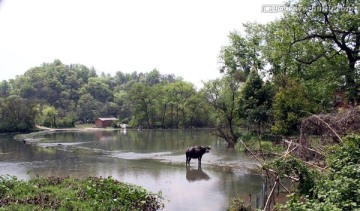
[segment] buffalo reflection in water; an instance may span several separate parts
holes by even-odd
[[[190,166],[186,166],[186,178],[189,182],[205,180],[209,180],[211,178],[202,170],[201,165],[196,169],[191,169],[191,167]]]

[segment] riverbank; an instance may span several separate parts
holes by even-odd
[[[164,208],[161,195],[152,193],[141,187],[117,181],[111,178],[93,177],[89,177],[85,179],[69,178],[71,177],[61,178],[57,177],[39,178],[33,179],[29,181],[22,181],[12,176],[0,176],[0,204],[1,210],[140,210],[160,210]]]
[[[88,127],[91,125],[86,125],[86,127],[65,128],[51,128],[37,125],[35,129],[31,132],[30,133],[26,133],[16,134],[14,137],[15,140],[21,141],[27,144],[35,144],[42,140],[42,139],[38,137],[41,136],[45,134],[50,134],[48,133],[63,131],[63,132],[70,131],[80,131],[78,132],[87,131],[96,131],[113,130],[117,130],[119,129],[109,128],[104,128]]]
[[[90,127],[90,125],[87,125],[79,127],[79,126],[72,128],[51,128],[38,125],[37,124],[36,128],[41,131],[85,131],[102,130],[109,130],[109,128],[102,128]],[[111,130],[114,128],[110,128]]]

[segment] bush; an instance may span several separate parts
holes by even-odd
[[[360,208],[360,150],[360,135],[351,135],[344,138],[342,144],[331,147],[328,152],[327,162],[329,167],[328,170],[328,174],[320,176],[319,178],[313,177],[314,181],[311,195],[305,196],[301,203],[299,202],[299,198],[294,195],[292,195],[290,200],[283,206],[278,206],[283,209],[288,210],[359,210]]]
[[[266,140],[260,140],[259,142],[259,137],[254,135],[252,135],[249,133],[243,133],[241,137],[240,138],[246,145],[250,150],[256,153],[257,152],[261,152],[265,154],[269,154],[281,152],[283,150],[282,146],[278,145],[277,146],[274,142]],[[245,152],[247,151],[246,149],[241,142],[237,142],[236,146],[235,144],[235,148],[236,150]]]
[[[150,193],[141,187],[119,182],[111,178],[91,177],[82,180],[74,178],[59,178],[55,177],[43,178],[37,178],[27,182],[19,181],[15,177],[5,176],[0,176],[0,204],[1,210],[142,210],[159,210],[163,208],[163,204],[161,201],[161,195]]]
[[[228,210],[229,211],[252,211],[251,206],[245,204],[240,198],[241,197],[235,197],[231,199],[230,206]]]

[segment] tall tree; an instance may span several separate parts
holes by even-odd
[[[249,75],[247,80],[244,84],[241,89],[241,94],[239,98],[239,116],[245,120],[246,127],[250,128],[254,126],[260,135],[262,127],[271,122],[272,110],[273,93],[270,83],[264,84],[258,73],[254,70],[252,70]]]
[[[188,102],[191,96],[195,95],[195,90],[193,86],[193,84],[182,81],[179,81],[172,83],[167,86],[166,95],[167,95],[168,103],[170,107],[170,110],[169,110],[171,118],[171,126],[180,127],[186,127],[188,122],[188,112],[187,105],[188,107]]]
[[[36,102],[32,100],[24,99],[18,96],[12,95],[6,98],[0,98],[0,132],[26,131],[32,130],[35,126],[35,120],[39,112],[38,107]]]
[[[55,107],[51,106],[47,106],[43,109],[42,114],[42,124],[48,127],[55,128],[53,127],[57,127],[57,117],[58,113]]]
[[[99,101],[104,103],[110,100],[111,100],[112,96],[111,90],[109,89],[109,85],[105,83],[102,79],[98,77],[88,78],[88,83],[83,86],[81,91],[83,94],[87,93],[91,94],[93,98]]]
[[[131,87],[128,94],[129,100],[131,103],[132,111],[132,120],[133,124],[138,125],[145,126],[149,128],[151,128],[153,125],[156,112],[155,111],[155,104],[156,98],[153,91],[152,87],[146,85],[142,83],[136,83],[131,86]]]
[[[239,124],[239,120],[238,116],[236,112],[238,109],[238,104],[236,101],[239,95],[239,89],[240,83],[234,80],[230,76],[220,79],[210,81],[204,84],[203,91],[209,104],[213,107],[215,111],[216,127],[217,131],[215,135],[224,138],[227,143],[229,147],[234,147],[240,135],[240,133],[236,130]]]
[[[260,72],[263,68],[264,64],[261,53],[263,36],[262,25],[255,23],[249,23],[243,24],[245,31],[245,36],[236,31],[229,34],[229,38],[230,44],[225,46],[221,49],[219,57],[221,66],[220,72],[229,74],[235,79],[242,82],[246,81],[248,75],[252,69],[254,69]]]
[[[4,80],[0,82],[0,97],[5,98],[9,96],[10,94],[11,89],[11,85],[5,80]]]
[[[344,84],[348,94],[349,103],[356,103],[360,101],[359,80],[358,70],[356,65],[360,59],[360,27],[359,4],[358,0],[301,0],[288,3],[292,9],[284,15],[283,19],[286,23],[288,32],[292,38],[291,47],[295,47],[309,43],[315,46],[319,46],[317,51],[313,51],[311,55],[305,51],[298,51],[295,60],[300,63],[310,65],[319,59],[332,57],[338,55],[344,58],[347,62],[347,66],[341,69],[342,76],[344,79]]]
[[[323,57],[316,58],[324,49],[322,45],[311,40],[293,45],[293,34],[289,32],[290,25],[292,22],[284,18],[270,23],[264,28],[265,32],[264,40],[265,44],[262,51],[267,64],[267,71],[272,81],[279,89],[287,88],[289,79],[296,80],[302,87],[306,93],[307,100],[315,107],[314,111],[323,112],[332,109],[332,103],[335,91],[344,84],[342,71],[347,62],[341,55],[337,54],[326,55]],[[299,55],[302,55],[302,60],[318,58],[310,64],[297,61]]]
[[[81,96],[78,102],[76,111],[78,115],[78,118],[84,122],[85,123],[94,121],[96,117],[99,117],[99,112],[101,107],[101,103],[94,99],[91,94],[88,93]]]
[[[156,69],[153,70],[146,75],[146,84],[150,85],[151,86],[157,84],[161,82],[160,72]]]
[[[307,116],[312,113],[312,108],[311,104],[307,98],[306,93],[303,86],[299,83],[293,79],[289,78],[284,86],[278,89],[276,93],[273,104],[274,116],[275,123],[272,128],[272,131],[279,134],[284,134],[288,135],[294,133],[298,131],[298,127],[300,123],[300,118]]]

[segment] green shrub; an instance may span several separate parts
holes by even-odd
[[[231,198],[229,210],[228,208],[228,211],[252,211],[251,206],[245,204],[240,198],[241,197],[233,197],[235,198]]]
[[[281,152],[283,150],[282,146],[278,145],[277,146],[274,142],[263,140],[259,141],[256,136],[246,136],[247,141],[243,141],[245,144],[247,148],[256,153],[261,151],[262,153],[267,154],[272,154]],[[246,152],[247,150],[240,141],[236,143],[235,148],[236,150]]]
[[[315,181],[311,190],[312,194],[305,195],[301,203],[300,202],[299,198],[294,195],[291,198],[284,206],[278,206],[282,209],[289,210],[360,210],[360,135],[349,135],[343,139],[343,143],[340,145],[335,145],[329,149],[327,158],[328,168],[327,174],[317,177],[311,175],[308,179]],[[299,175],[302,171],[298,171]]]
[[[0,176],[0,204],[1,210],[159,210],[163,208],[163,204],[161,201],[161,195],[150,193],[142,187],[119,182],[111,178],[91,177],[82,180],[74,178],[59,178],[55,177],[43,178],[37,178],[26,182],[17,180],[16,177],[4,176]]]

